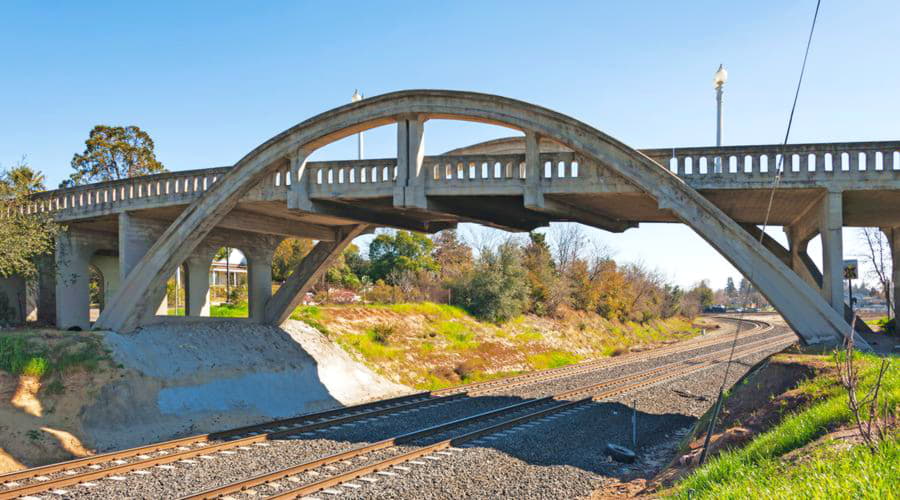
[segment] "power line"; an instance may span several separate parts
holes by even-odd
[[[817,0],[800,72],[781,150],[781,154],[776,166],[775,176],[770,190],[770,194],[762,228],[759,235],[759,244],[763,244],[765,238],[775,194],[783,173],[786,147],[789,139],[796,108],[803,79],[821,2],[821,0]],[[748,302],[753,279],[753,271],[751,267],[748,287],[744,291],[742,299],[742,307],[740,312],[725,371],[719,391],[718,396],[709,425],[699,463],[703,464],[707,455],[710,440],[715,428],[715,423],[720,412],[725,388],[729,377],[738,338],[741,331]]]

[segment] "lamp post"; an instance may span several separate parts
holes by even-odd
[[[358,141],[358,159],[362,160],[364,156],[364,140],[363,133],[359,132],[357,135]],[[354,103],[361,101],[364,97],[358,92],[357,88],[351,98],[351,102]]]
[[[727,80],[728,75],[727,71],[721,63],[714,76],[714,87],[716,91],[717,115],[716,146],[718,147],[722,146],[723,124],[722,116],[723,110],[723,87]],[[717,156],[715,160],[715,172],[720,174],[722,170],[721,157]]]

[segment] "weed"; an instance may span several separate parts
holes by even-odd
[[[528,364],[535,370],[541,370],[550,369],[577,363],[581,358],[575,354],[565,351],[556,350],[527,356]]]
[[[330,333],[326,326],[322,322],[322,312],[320,308],[316,306],[300,306],[293,311],[290,317],[292,319],[304,322],[324,335],[329,337]]]
[[[371,327],[367,332],[368,336],[372,341],[382,345],[387,345],[395,332],[394,326],[386,323],[380,323]]]
[[[527,328],[524,332],[515,336],[514,340],[518,342],[524,343],[536,341],[543,339],[543,335],[539,332],[531,328]]]
[[[337,339],[339,343],[347,349],[352,349],[359,353],[366,359],[372,361],[395,359],[402,354],[402,350],[398,348],[389,347],[375,341],[371,336],[371,331],[364,334],[346,334],[341,336]]]
[[[465,324],[454,321],[442,321],[436,325],[437,333],[449,341],[452,349],[465,350],[478,347],[478,342],[474,340],[474,335]]]

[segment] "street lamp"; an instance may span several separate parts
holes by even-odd
[[[362,161],[364,154],[364,140],[363,133],[359,132],[357,135],[358,139],[358,159]],[[362,100],[363,96],[358,92],[357,88],[351,98],[351,103],[356,103]]]
[[[727,80],[728,75],[727,71],[721,63],[714,76],[714,87],[716,91],[717,111],[717,121],[716,146],[719,147],[722,145],[723,126],[722,116],[723,96],[723,87]],[[721,162],[721,156],[717,156],[715,162],[715,173],[721,173],[722,169]]]

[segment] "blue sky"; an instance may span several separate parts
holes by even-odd
[[[581,119],[634,147],[708,146],[715,141],[715,108],[711,77],[719,63],[725,63],[731,76],[726,88],[725,144],[777,143],[782,139],[815,1],[741,2],[269,2],[252,5],[242,2],[155,2],[151,4],[5,2],[0,7],[0,110],[0,165],[12,166],[25,156],[30,164],[44,171],[51,187],[67,176],[72,155],[79,151],[94,124],[139,125],[153,136],[159,158],[171,171],[232,164],[261,142],[310,116],[347,102],[355,87],[369,96],[405,88],[449,88],[495,93],[536,103]],[[791,138],[797,142],[897,139],[900,111],[896,47],[900,47],[900,8],[891,1],[823,2]],[[616,250],[619,260],[643,260],[685,286],[706,276],[717,287],[737,272],[687,228],[675,225],[646,225],[622,234],[592,233]],[[453,123],[429,123],[426,152],[435,153],[480,140],[509,135],[503,128]],[[367,135],[367,156],[394,156],[394,130],[379,129]],[[356,145],[348,139],[319,151],[319,158],[353,158]],[[846,256],[857,252],[855,231],[847,233]]]

